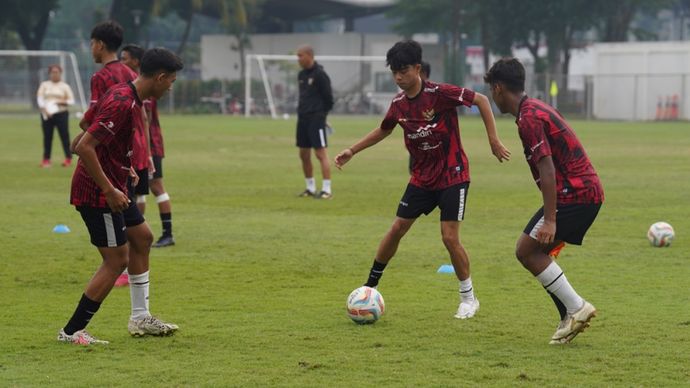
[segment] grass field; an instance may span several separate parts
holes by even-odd
[[[470,159],[472,182],[461,238],[471,257],[474,285],[482,307],[476,317],[467,321],[454,320],[458,284],[453,275],[435,273],[438,266],[450,263],[441,241],[437,211],[420,219],[403,241],[378,287],[386,301],[387,313],[374,325],[356,326],[345,315],[345,298],[366,279],[378,242],[391,223],[407,179],[407,159],[399,129],[388,140],[360,154],[342,171],[334,171],[334,200],[296,199],[304,184],[294,143],[294,122],[207,116],[162,116],[166,137],[165,182],[172,199],[176,246],[152,252],[151,306],[153,313],[182,327],[174,337],[134,339],[126,331],[130,305],[128,289],[114,289],[88,328],[95,336],[112,341],[108,346],[79,347],[56,343],[56,335],[73,311],[85,285],[100,261],[78,213],[68,203],[71,168],[38,169],[41,154],[39,118],[1,118],[0,126],[0,386],[334,386],[690,386],[690,202],[690,123],[572,122],[604,183],[607,201],[581,247],[566,247],[559,262],[577,291],[596,306],[600,313],[587,331],[566,347],[547,345],[558,319],[556,309],[539,284],[514,258],[514,243],[541,200],[530,176],[512,120],[499,119],[499,133],[514,155],[511,161],[500,165],[491,155],[480,120],[461,118],[463,144]],[[337,133],[331,138],[330,157],[378,124],[377,118],[333,118]],[[649,225],[661,219],[674,225],[677,237],[670,248],[651,248],[644,236]],[[156,235],[161,231],[154,199],[149,198],[148,219]],[[51,229],[62,222],[73,230],[68,234],[52,234]],[[59,147],[55,138],[54,160],[59,160]]]

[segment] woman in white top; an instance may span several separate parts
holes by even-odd
[[[68,123],[69,117],[68,106],[74,104],[74,98],[73,93],[69,85],[61,80],[62,72],[62,68],[58,65],[49,65],[48,70],[50,80],[42,82],[37,92],[37,102],[41,112],[41,120],[43,132],[43,141],[44,149],[41,167],[51,167],[50,157],[51,159],[52,140],[54,129],[56,126],[62,143],[65,156],[62,166],[69,166],[71,163],[71,158]]]

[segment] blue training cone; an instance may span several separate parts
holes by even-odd
[[[455,273],[454,269],[452,265],[444,264],[445,265],[441,265],[437,271],[437,273]]]
[[[69,233],[70,231],[69,227],[63,224],[59,224],[55,226],[52,231],[55,233],[59,233],[63,234],[65,233]]]

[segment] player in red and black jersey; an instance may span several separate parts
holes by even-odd
[[[521,264],[539,280],[558,308],[561,320],[549,343],[554,344],[568,343],[579,333],[589,326],[590,319],[596,315],[596,309],[577,294],[549,253],[566,243],[581,245],[584,236],[596,217],[604,199],[603,189],[598,176],[578,138],[560,113],[544,102],[529,97],[524,93],[525,69],[517,59],[501,59],[494,64],[485,76],[485,80],[490,86],[493,99],[501,112],[515,115],[519,134],[527,161],[535,181],[542,194],[543,204],[527,225],[517,243],[516,255]]]
[[[102,96],[94,107],[93,121],[74,148],[80,158],[72,180],[71,202],[81,214],[89,232],[92,244],[96,246],[103,259],[102,263],[88,284],[74,314],[58,335],[59,341],[85,345],[106,342],[98,340],[88,334],[84,329],[110,291],[121,272],[126,268],[130,269],[132,308],[128,329],[133,336],[149,335],[168,335],[178,329],[177,325],[162,322],[150,314],[148,301],[149,265],[148,254],[153,237],[150,229],[132,201],[127,196],[127,181],[131,168],[132,139],[135,131],[142,123],[142,100],[152,97],[159,98],[169,89],[176,78],[176,72],[182,68],[182,63],[174,54],[164,49],[152,49],[147,51],[142,60],[141,73],[134,81],[112,87]]]
[[[172,231],[172,214],[170,197],[163,184],[163,168],[162,166],[164,155],[165,157],[162,130],[160,125],[157,107],[157,100],[153,98],[144,101],[144,104],[149,122],[151,152],[155,169],[153,174],[153,178],[150,183],[150,188],[155,197],[159,212],[162,228],[162,234],[152,246],[158,248],[171,246],[175,244]]]
[[[123,29],[117,22],[107,21],[98,24],[92,29],[91,38],[91,51],[94,62],[105,65],[91,77],[91,105],[80,122],[80,126],[84,131],[92,124],[95,112],[95,103],[113,86],[133,80],[137,77],[137,73],[125,64],[118,60],[117,51],[122,43]],[[148,173],[141,173],[142,169],[152,169],[154,165],[150,161],[146,128],[138,128],[134,135],[132,161],[133,177],[139,167],[140,182],[133,186],[145,187],[148,191]],[[115,286],[126,286],[129,282],[128,269],[118,279]],[[141,215],[133,207],[126,210],[127,219],[137,220]],[[135,189],[128,190],[131,200],[135,199]],[[78,143],[83,133],[81,133],[73,141],[73,146]],[[131,254],[138,254],[138,247],[133,245]],[[145,117],[141,122],[146,123]],[[128,184],[132,185],[132,179]],[[143,116],[145,111],[141,110]]]
[[[499,140],[490,104],[487,97],[466,88],[421,80],[420,73],[422,54],[421,46],[415,41],[403,41],[395,44],[387,53],[387,63],[391,70],[395,81],[402,91],[394,99],[381,125],[350,147],[338,154],[335,159],[336,166],[340,168],[359,152],[379,142],[391,134],[396,125],[400,125],[404,132],[405,146],[414,160],[409,184],[400,202],[395,221],[379,246],[366,286],[376,287],[384,269],[395,253],[402,238],[421,214],[428,214],[438,206],[442,212],[440,216],[442,239],[450,255],[456,275],[460,282],[460,304],[455,318],[465,319],[474,316],[480,305],[473,292],[468,255],[459,240],[459,224],[464,218],[465,206],[470,179],[468,161],[461,145],[456,107],[477,105],[486,128],[492,152],[499,161],[508,160],[510,153]]]
[[[155,195],[163,228],[163,235],[151,246],[157,248],[171,246],[175,244],[172,233],[172,220],[170,198],[163,186],[162,179],[162,160],[164,156],[163,139],[158,116],[157,103],[154,97],[143,101],[146,115],[144,130],[135,143],[142,152],[138,155],[136,146],[134,151],[135,163],[133,163],[139,179],[139,183],[135,188],[137,206],[143,216],[146,206],[146,196],[149,192],[149,187]],[[132,44],[128,44],[121,49],[121,61],[133,70],[139,72],[140,64],[144,51],[142,47]],[[149,164],[150,160],[154,167]]]

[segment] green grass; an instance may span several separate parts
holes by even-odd
[[[572,122],[605,185],[606,202],[582,247],[566,247],[559,261],[575,288],[600,310],[591,328],[566,347],[547,345],[557,322],[557,312],[540,285],[513,257],[515,241],[541,200],[529,173],[512,120],[499,120],[499,131],[514,160],[500,165],[490,153],[480,120],[462,117],[462,139],[471,164],[472,184],[461,238],[471,256],[474,286],[483,308],[471,321],[453,319],[457,303],[457,279],[435,271],[449,260],[440,238],[438,211],[420,219],[404,239],[379,288],[386,300],[387,313],[375,325],[357,326],[345,316],[345,296],[365,280],[378,243],[392,221],[408,177],[400,130],[376,147],[360,154],[342,171],[334,171],[334,199],[326,202],[294,197],[304,186],[294,141],[294,122],[207,116],[163,116],[166,137],[165,182],[172,199],[177,246],[152,252],[151,311],[181,326],[175,337],[132,339],[126,330],[130,302],[128,289],[114,289],[88,328],[95,336],[110,340],[111,345],[84,348],[56,343],[56,334],[72,313],[84,286],[101,261],[77,212],[68,203],[71,169],[39,169],[41,142],[38,118],[0,118],[0,335],[0,386],[189,385],[258,386],[685,386],[690,385],[690,260],[689,256],[690,130],[687,123]],[[335,118],[330,157],[377,125],[378,118]],[[674,225],[677,236],[671,248],[651,248],[645,238],[647,226],[661,219]],[[149,221],[156,235],[161,229],[154,200],[149,198]],[[50,233],[55,224],[66,223],[73,231],[63,235]],[[56,137],[53,155],[60,156]]]

